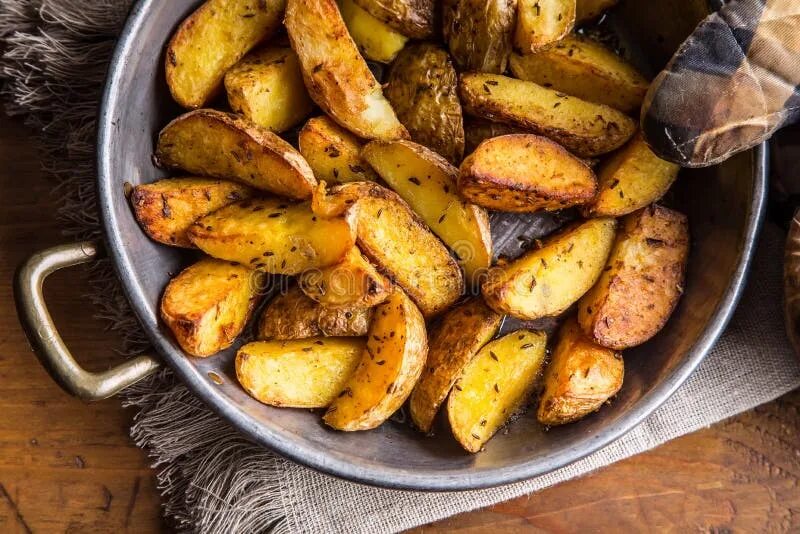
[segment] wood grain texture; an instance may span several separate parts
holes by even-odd
[[[0,344],[0,533],[77,532],[161,532],[169,529],[161,519],[154,474],[144,453],[132,444],[127,434],[131,415],[112,400],[89,404],[70,398],[53,383],[32,355],[16,319],[9,281],[16,265],[31,252],[64,241],[54,218],[55,199],[50,196],[50,185],[41,173],[29,132],[16,121],[0,117],[0,279]],[[621,531],[708,532],[783,532],[800,530],[800,436],[800,392],[795,392],[745,414],[593,473],[535,494],[416,529],[414,533],[465,532],[472,534],[518,532],[617,532]],[[83,296],[88,289],[85,269],[77,268],[54,275],[45,289],[50,309],[68,344],[83,364],[92,369],[106,368],[119,360],[113,351],[118,342],[113,332],[102,331],[103,324],[91,318],[92,310]]]

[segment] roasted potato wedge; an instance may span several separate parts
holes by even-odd
[[[504,123],[490,121],[474,117],[465,117],[464,121],[465,141],[465,149],[464,154],[469,155],[485,140],[503,135],[522,133],[530,133],[527,129],[515,127]]]
[[[518,0],[516,24],[514,38],[514,47],[524,54],[536,52],[560,40],[570,33],[574,27],[576,18],[576,0]]]
[[[398,120],[391,106],[383,95],[381,86],[371,72],[350,35],[334,0],[288,0],[286,11],[285,24],[293,48],[299,57],[305,83],[311,98],[338,123],[362,138],[389,140],[408,137],[408,133]]]
[[[488,216],[482,208],[465,202],[457,195],[457,182],[458,170],[438,154],[423,146],[409,141],[384,142],[373,141],[363,149],[362,156],[377,172],[411,207],[457,256],[468,280],[474,281],[489,268],[492,257],[492,244]]]
[[[309,208],[308,203],[294,204],[275,198],[261,198],[231,204],[195,222],[188,232],[191,242],[212,257],[236,262],[271,273],[293,275],[311,269],[325,267],[339,262],[355,244],[355,232],[343,217],[327,219],[316,217]]]
[[[242,266],[210,258],[205,258],[185,269],[169,282],[161,299],[160,316],[173,333],[179,344],[186,353],[199,357],[210,356],[230,346],[243,329],[260,297],[262,286],[262,274]]]
[[[359,139],[326,116],[320,116],[308,120],[299,133],[298,141],[300,153],[305,157],[312,169],[317,179],[331,183],[342,183],[354,181],[377,180],[377,176],[361,157],[361,150],[362,144]]]
[[[502,321],[502,316],[491,310],[480,297],[470,300],[447,312],[442,318],[435,331],[431,333],[428,358],[422,374],[410,398],[410,412],[412,420],[417,427],[424,432],[430,431],[437,412],[464,368],[478,352],[496,333]]]
[[[325,408],[332,403],[356,368],[366,344],[363,338],[317,338],[277,341],[257,341],[246,344],[238,350],[235,362],[236,376],[245,391],[260,402],[273,406],[303,408]]]
[[[297,125],[311,113],[313,104],[305,88],[296,54],[289,48],[265,48],[250,53],[226,73],[224,83],[231,109],[260,126],[276,132],[283,132]]]
[[[512,49],[512,37],[514,29],[517,0],[443,0],[442,5],[444,38],[459,70],[495,73],[503,73],[506,69],[508,57]]]
[[[547,337],[545,333],[526,330],[518,330],[485,345],[465,367],[450,393],[447,404],[448,418],[453,435],[465,450],[475,453],[480,451],[483,446],[526,400],[532,393],[546,357]]]
[[[682,294],[689,247],[689,236],[687,219],[683,214],[660,206],[653,205],[625,217],[606,267],[596,284],[579,302],[579,322],[585,333],[604,346],[620,350],[644,343],[663,328]]]
[[[355,3],[372,15],[405,36],[416,39],[423,39],[431,37],[435,31],[435,0],[355,0]]]
[[[608,218],[598,218],[573,225],[546,240],[541,248],[531,250],[512,262],[492,269],[481,290],[487,304],[499,313],[505,313],[521,319],[531,320],[560,314],[581,298],[597,281],[605,265],[614,241],[616,220]]]
[[[464,291],[464,281],[460,268],[442,243],[432,234],[424,223],[396,193],[372,182],[352,182],[337,186],[327,192],[321,183],[312,201],[312,210],[321,217],[340,216],[344,214],[356,228],[359,248],[387,275],[408,293],[426,317],[432,317],[452,305]]]
[[[354,246],[339,263],[324,268],[307,271],[300,276],[298,280],[299,285],[305,294],[314,300],[327,307],[372,307],[386,300],[390,294],[393,286],[389,280],[378,272],[376,268],[366,260],[358,248]]]
[[[236,201],[249,198],[255,193],[252,189],[241,184],[227,181],[195,177],[161,179],[155,182],[135,186],[130,198],[135,216],[140,225],[147,235],[158,242],[179,247],[190,248],[194,246],[188,238],[188,229],[198,219],[224,206]]]
[[[352,0],[338,0],[342,17],[354,42],[365,58],[375,61],[385,63],[391,62],[404,47],[408,38],[395,30],[360,7]]]
[[[298,286],[292,286],[282,293],[274,297],[267,305],[261,315],[257,329],[257,339],[262,340],[289,340],[325,336],[329,337],[358,336],[366,336],[372,316],[372,308],[348,307],[331,308],[323,306],[305,295]]]
[[[259,1],[253,0],[208,0],[180,25],[167,46],[165,63],[167,84],[175,101],[185,108],[199,108],[207,104],[221,88],[225,72],[242,58],[251,48],[271,35],[279,28],[286,2],[282,0]]]
[[[458,189],[463,197],[474,203],[494,210],[516,212],[552,211],[587,202],[593,199],[597,191],[597,180],[592,170],[581,160],[572,155],[560,145],[546,138],[531,134],[511,134],[486,140],[462,163],[458,177]]]
[[[581,208],[583,216],[623,216],[658,201],[669,189],[676,179],[680,170],[678,165],[661,159],[648,147],[641,133],[638,133],[628,144],[602,164],[598,169],[599,191],[594,200]]]
[[[300,153],[289,144],[272,132],[236,115],[209,109],[202,109],[183,114],[168,124],[159,134],[156,152],[157,163],[169,168],[180,169],[195,174],[237,181],[256,188],[291,198],[302,199],[310,197],[316,182],[313,172]]]
[[[464,148],[464,133],[462,113],[457,90],[458,77],[447,52],[435,45],[428,43],[418,43],[408,47],[400,53],[392,65],[387,77],[384,93],[396,112],[399,120],[408,130],[413,140],[435,151],[452,163],[456,164],[462,160]]]
[[[498,75],[469,73],[461,76],[459,87],[462,105],[465,112],[487,119],[511,124],[545,136],[559,143],[579,157],[592,157],[613,151],[623,145],[636,132],[636,124],[632,119],[621,112],[605,105],[592,103],[546,88],[534,83]]]
[[[617,393],[623,384],[624,368],[622,354],[594,343],[582,332],[574,318],[569,318],[558,331],[558,341],[549,364],[544,373],[544,388],[537,411],[537,417],[540,423],[551,426],[574,422],[599,409],[606,401]]]
[[[529,55],[511,54],[509,61],[510,69],[516,78],[532,82],[592,102],[604,104],[627,113],[638,113],[650,83],[629,63],[599,42],[579,35],[571,35],[543,51]]]
[[[577,0],[576,5],[576,24],[581,24],[592,20],[600,16],[603,12],[617,4],[619,0]]]
[[[333,428],[346,431],[367,430],[377,427],[392,415],[403,403],[411,392],[419,377],[426,360],[428,349],[425,322],[418,308],[401,290],[396,290],[387,301],[377,307],[369,331],[366,347],[362,354],[357,368],[324,416],[324,421]]]

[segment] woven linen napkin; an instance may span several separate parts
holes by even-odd
[[[139,408],[131,436],[152,455],[164,498],[165,513],[183,530],[210,532],[381,532],[396,531],[522,495],[588,472],[773,399],[800,385],[800,367],[785,337],[780,306],[783,234],[777,227],[765,226],[746,293],[726,333],[692,377],[658,410],[641,425],[607,448],[567,467],[535,479],[498,488],[469,492],[429,494],[372,488],[339,480],[299,466],[245,440],[207,408],[166,370],[123,392],[124,403]],[[69,234],[83,239],[100,235],[94,197],[94,120],[108,58],[129,6],[130,0],[0,0],[0,38],[3,42],[0,71],[7,112],[25,116],[29,124],[41,133],[44,166],[53,174],[58,194],[65,199],[61,219]],[[96,264],[93,300],[126,340],[131,354],[146,346],[108,264]]]

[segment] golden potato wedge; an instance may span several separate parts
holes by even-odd
[[[295,275],[310,269],[325,267],[339,262],[355,244],[355,232],[343,217],[327,219],[316,217],[309,208],[309,203],[294,204],[275,198],[261,198],[231,204],[195,222],[188,232],[192,243],[212,257],[240,263],[269,273]]]
[[[396,112],[399,120],[408,130],[413,140],[435,151],[456,165],[462,159],[464,147],[464,133],[462,113],[457,90],[457,75],[447,52],[435,45],[428,43],[418,43],[410,46],[402,51],[392,65],[386,79],[384,93]]]
[[[264,404],[282,407],[309,408],[324,408],[330,405],[341,391],[359,363],[365,344],[364,338],[317,338],[277,341],[255,341],[242,346],[237,352],[235,366],[237,379],[248,394]]]
[[[428,358],[420,379],[410,397],[410,415],[415,425],[424,432],[430,432],[436,414],[464,368],[478,352],[481,347],[492,339],[500,326],[503,317],[492,310],[479,297],[470,300],[447,312],[442,318],[435,331],[431,333]]]
[[[483,446],[526,400],[532,393],[546,357],[547,337],[545,333],[526,330],[519,330],[486,344],[466,366],[454,386],[448,398],[447,407],[448,418],[453,435],[465,450],[475,453],[480,451]]]
[[[391,292],[393,287],[390,281],[378,272],[376,268],[366,260],[358,248],[354,246],[339,263],[320,269],[315,269],[307,271],[300,276],[298,280],[299,285],[306,295],[326,307],[372,307],[386,300]]]
[[[588,22],[600,16],[603,12],[617,4],[619,0],[577,0],[576,5],[576,24],[580,24]]]
[[[295,126],[311,113],[313,104],[305,88],[296,54],[289,48],[265,48],[250,53],[225,74],[224,84],[231,109],[260,126],[275,132],[283,132]]]
[[[604,346],[620,350],[643,343],[659,332],[666,323],[677,304],[682,293],[689,248],[688,222],[684,214],[659,206],[653,205],[625,217],[606,267],[596,284],[579,302],[579,322],[585,333]]]
[[[549,364],[544,373],[544,388],[537,411],[537,417],[540,423],[551,426],[574,422],[599,409],[606,401],[617,393],[623,384],[624,368],[622,354],[594,343],[582,332],[574,318],[569,318],[558,331],[558,341]]]
[[[282,0],[207,0],[195,12],[182,22],[168,44],[165,55],[166,80],[174,100],[186,108],[199,108],[207,104],[221,88],[225,72],[236,63],[254,46],[273,34],[279,28],[286,2]]]
[[[636,132],[636,124],[632,119],[621,112],[605,105],[592,103],[546,88],[534,83],[497,75],[472,73],[461,75],[459,87],[462,105],[465,112],[490,120],[508,123],[552,139],[580,157],[592,157],[613,151],[623,145]]]
[[[355,3],[372,15],[405,36],[416,39],[424,39],[433,36],[435,29],[435,0],[355,0]]]
[[[370,327],[366,347],[361,356],[359,365],[324,416],[324,422],[336,429],[347,431],[367,430],[377,427],[392,415],[403,403],[411,392],[419,377],[426,360],[428,349],[425,322],[418,308],[399,288],[382,304],[375,308],[374,318]]]
[[[570,35],[547,49],[535,54],[522,55],[514,53],[510,56],[509,63],[510,68],[515,77],[595,103],[604,104],[627,113],[638,113],[650,83],[631,64],[597,41],[578,35]]]
[[[495,73],[503,73],[506,69],[508,57],[512,49],[512,37],[514,29],[517,0],[443,0],[442,5],[443,27],[443,35],[455,63],[460,70]]]
[[[212,355],[230,346],[243,329],[260,297],[263,284],[262,274],[242,266],[210,258],[205,258],[185,269],[169,282],[161,299],[160,310],[161,318],[171,330],[182,349],[192,356],[203,357]]]
[[[342,17],[353,40],[365,58],[375,61],[385,63],[392,62],[405,45],[408,38],[395,30],[360,7],[352,0],[338,0]]]
[[[254,193],[252,189],[241,184],[227,181],[196,177],[166,178],[155,182],[135,186],[130,198],[135,217],[146,234],[157,242],[190,249],[194,247],[188,237],[188,229],[198,219],[230,203],[252,197]]]
[[[512,126],[508,124],[486,120],[474,117],[464,117],[465,144],[465,149],[464,154],[469,155],[485,140],[503,135],[522,133],[530,133],[530,131],[525,129]]]
[[[330,183],[342,183],[354,181],[377,180],[377,176],[361,157],[361,150],[362,144],[358,138],[337,124],[325,115],[309,119],[300,131],[298,139],[299,150],[308,162],[318,180]]]
[[[661,159],[648,147],[641,133],[638,133],[628,144],[602,164],[598,169],[599,191],[594,200],[580,208],[583,216],[623,216],[656,202],[666,193],[677,178],[680,169],[678,165]]]
[[[460,297],[464,289],[464,281],[460,268],[442,243],[432,234],[424,223],[396,193],[372,182],[352,182],[337,186],[327,192],[321,183],[312,201],[312,210],[321,217],[340,216],[344,214],[356,229],[358,245],[362,252],[376,264],[380,270],[407,292],[417,304],[425,317],[431,317],[448,308]]]
[[[347,307],[331,308],[323,306],[305,295],[298,286],[292,286],[284,292],[274,297],[267,305],[261,315],[257,329],[257,340],[285,340],[309,338],[318,336],[339,337],[366,336],[372,316],[372,309],[361,307]]]
[[[541,248],[532,250],[510,263],[492,269],[481,290],[487,304],[499,313],[505,313],[521,319],[531,320],[560,314],[581,298],[597,281],[605,265],[614,241],[616,220],[608,218],[599,218],[575,224],[547,239]]]
[[[159,164],[174,169],[182,169],[190,173],[237,181],[256,188],[291,198],[302,199],[310,197],[316,182],[313,172],[301,155],[288,143],[269,130],[263,128],[240,116],[209,109],[201,109],[184,114],[170,122],[159,134],[155,157]]]
[[[482,208],[462,201],[457,192],[457,182],[458,170],[436,153],[421,145],[404,140],[392,142],[372,141],[362,151],[362,156],[391,188],[395,190],[456,255],[469,281],[476,281],[481,273],[485,273],[492,260],[492,244],[488,216]]]
[[[398,120],[391,106],[383,95],[381,87],[369,69],[347,29],[337,6],[335,0],[288,0],[286,11],[285,24],[293,48],[299,57],[305,83],[311,98],[338,123],[362,138],[389,140],[408,137],[408,133]]]
[[[462,163],[458,177],[458,190],[465,199],[493,210],[516,212],[552,211],[588,202],[593,199],[597,191],[597,180],[592,170],[581,160],[572,155],[560,145],[546,138],[531,134],[511,134],[486,140]]]
[[[524,54],[536,52],[560,40],[570,33],[574,27],[576,18],[576,0],[518,0],[516,24],[514,38],[514,47]]]

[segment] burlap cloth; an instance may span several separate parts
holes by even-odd
[[[294,464],[244,440],[214,415],[166,371],[124,392],[124,402],[140,409],[130,434],[152,456],[164,498],[165,512],[183,529],[208,532],[377,532],[396,531],[529,493],[620,460],[778,397],[800,385],[800,368],[784,335],[781,307],[782,231],[768,224],[762,235],[747,290],[727,332],[687,383],[645,422],[612,445],[561,470],[528,481],[494,489],[459,493],[426,494],[376,489],[338,480]],[[1,65],[7,112],[26,116],[29,123],[41,132],[43,163],[57,181],[56,192],[66,202],[61,214],[70,236],[95,237],[99,231],[94,204],[94,115],[109,53],[129,6],[129,0],[0,0],[0,38],[6,43]],[[100,310],[126,338],[131,352],[141,349],[144,343],[107,265],[94,266],[96,291],[93,298]]]

